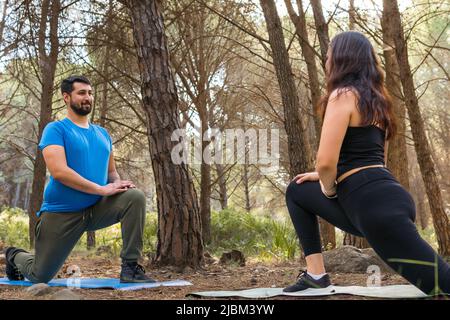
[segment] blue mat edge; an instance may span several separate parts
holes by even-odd
[[[51,287],[74,287],[88,289],[106,289],[129,290],[134,290],[148,288],[154,288],[164,286],[176,286],[191,285],[193,284],[185,280],[181,280],[159,281],[155,283],[120,283],[119,279],[115,278],[66,278],[62,279],[54,279],[47,283]],[[5,277],[0,279],[0,285],[6,285],[30,287],[35,284],[27,280],[21,281],[12,281]],[[92,284],[88,282],[98,282]]]

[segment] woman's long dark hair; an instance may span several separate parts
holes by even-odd
[[[384,75],[374,50],[370,42],[363,34],[353,31],[343,32],[335,36],[330,43],[331,57],[327,74],[326,94],[321,99],[319,105],[319,114],[323,119],[328,101],[331,94],[334,90],[338,89],[338,95],[347,90],[352,90],[357,96],[357,106],[362,116],[362,126],[366,126],[374,124],[378,124],[387,131],[386,139],[391,139],[396,133],[396,121],[391,98],[384,85]]]

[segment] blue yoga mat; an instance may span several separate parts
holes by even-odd
[[[154,288],[164,286],[182,286],[193,285],[189,282],[184,280],[177,280],[149,283],[120,283],[119,279],[109,278],[68,278],[64,279],[57,279],[49,281],[47,284],[52,287],[86,288],[87,289],[104,289],[127,290],[136,290],[148,288]],[[34,284],[28,280],[22,281],[11,281],[7,278],[0,278],[0,285],[27,286],[31,286]]]

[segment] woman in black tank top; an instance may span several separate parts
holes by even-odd
[[[294,292],[313,287],[323,288],[331,285],[330,277],[325,272],[317,216],[321,217],[341,230],[365,238],[378,255],[394,270],[426,294],[450,293],[450,267],[418,233],[415,224],[415,203],[409,192],[403,188],[385,165],[384,143],[394,137],[397,132],[391,99],[384,85],[384,76],[373,48],[368,39],[359,32],[348,31],[339,34],[331,40],[326,63],[327,77],[326,92],[320,103],[319,110],[323,123],[316,163],[316,172],[302,173],[296,176],[287,187],[286,196],[287,206],[306,259],[307,270],[300,275],[296,283],[284,289],[285,292]],[[359,124],[351,124],[355,111],[355,105],[361,120]],[[337,184],[335,180],[347,172],[351,174]],[[372,167],[359,170],[367,166]]]

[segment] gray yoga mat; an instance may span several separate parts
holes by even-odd
[[[277,296],[297,296],[301,297],[320,296],[324,296],[340,294],[347,294],[370,297],[381,298],[424,298],[428,296],[413,285],[390,285],[388,286],[373,287],[353,286],[330,286],[322,289],[307,289],[302,291],[291,293],[284,293],[281,288],[258,288],[236,291],[207,291],[190,293],[191,296],[204,297],[232,297],[255,298],[267,298]]]

